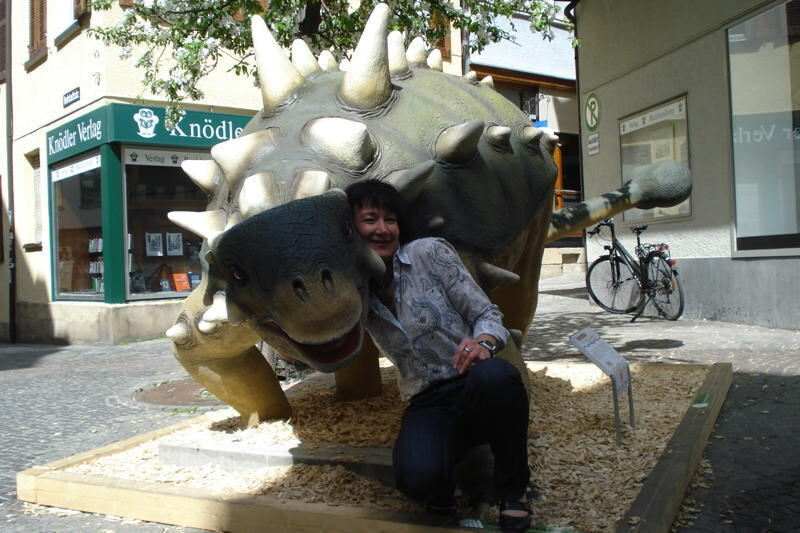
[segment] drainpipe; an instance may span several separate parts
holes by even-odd
[[[7,134],[6,139],[7,167],[6,171],[7,183],[8,243],[8,265],[9,285],[8,290],[9,326],[9,343],[16,343],[16,266],[14,212],[13,150],[13,119],[12,74],[13,70],[12,53],[12,2],[8,0],[5,3],[5,16],[6,26],[5,30],[6,102],[6,122]]]

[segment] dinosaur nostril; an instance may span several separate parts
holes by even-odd
[[[292,283],[293,290],[298,299],[304,302],[309,300],[309,294],[304,284],[300,279],[296,278]]]
[[[323,286],[329,294],[335,294],[335,284],[331,272],[327,269],[323,269],[321,272],[321,278]]]

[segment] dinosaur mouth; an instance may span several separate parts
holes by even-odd
[[[261,321],[261,325],[274,335],[276,334],[280,339],[273,347],[286,356],[296,357],[321,371],[325,371],[346,361],[360,350],[363,338],[363,328],[359,322],[345,334],[333,340],[317,344],[311,344],[303,343],[291,338],[278,324],[271,320]],[[281,348],[288,348],[285,352]]]
[[[335,340],[321,344],[299,344],[302,348],[304,353],[315,362],[329,365],[342,361],[355,352],[360,348],[362,339],[362,329],[359,323],[349,331],[349,332]]]

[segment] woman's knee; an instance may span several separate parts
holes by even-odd
[[[395,450],[393,467],[397,488],[414,499],[434,503],[446,503],[443,501],[452,498],[454,483],[451,470],[445,462],[427,460],[423,457],[415,457],[399,455]]]
[[[522,381],[518,370],[509,362],[499,358],[491,358],[476,363],[470,370],[470,375],[468,379],[474,386],[493,389],[499,387],[504,387],[522,385]]]

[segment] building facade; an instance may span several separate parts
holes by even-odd
[[[646,241],[669,243],[686,290],[686,316],[797,330],[800,320],[800,168],[798,156],[800,93],[797,88],[800,71],[797,43],[800,36],[800,1],[731,0],[658,2],[654,0],[581,0],[577,5],[578,67],[584,188],[587,198],[620,187],[635,167],[667,159],[679,160],[691,168],[695,183],[690,200],[671,208],[629,212],[617,217],[618,231],[627,246],[635,242],[627,227],[647,222]],[[603,253],[602,242],[588,242],[589,261]]]

